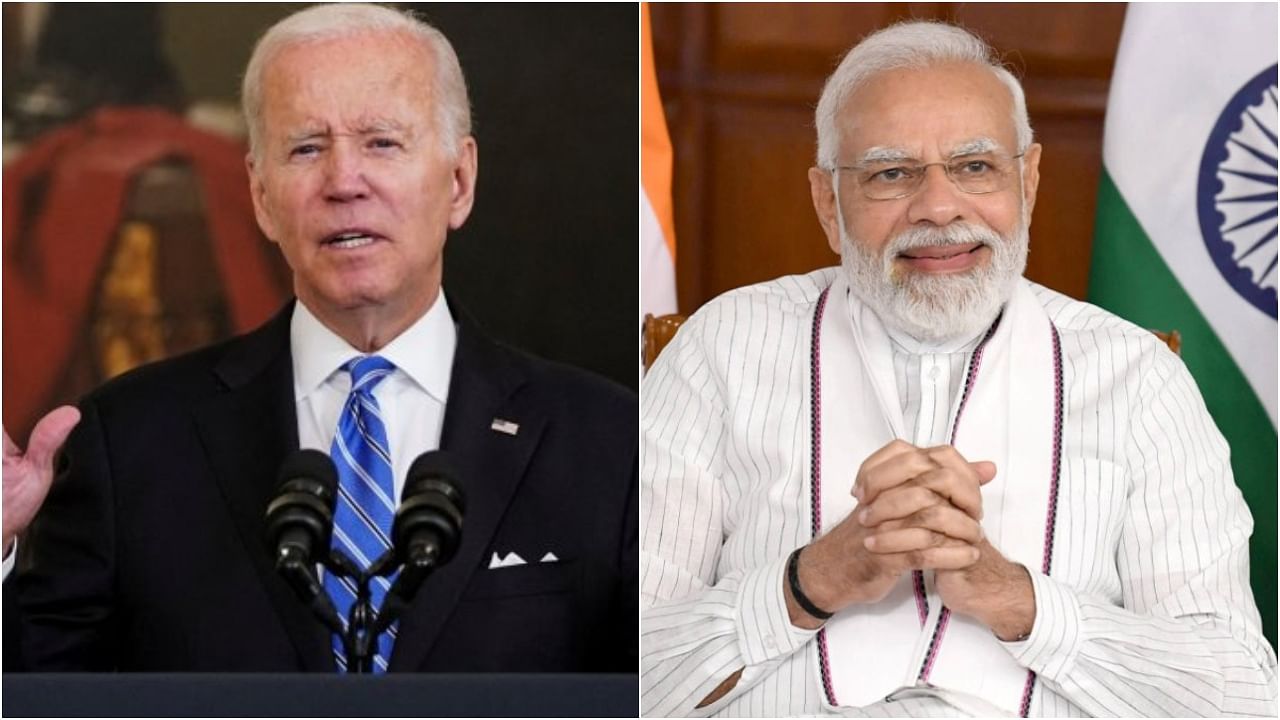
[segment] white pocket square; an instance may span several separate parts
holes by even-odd
[[[557,562],[560,560],[553,552],[548,552],[541,558],[540,562],[544,563]]]
[[[505,557],[500,558],[497,552],[494,552],[489,565],[489,569],[525,565],[526,561],[514,552],[510,552]]]

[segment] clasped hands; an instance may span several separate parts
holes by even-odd
[[[1035,618],[1034,595],[1027,569],[1006,559],[985,537],[980,522],[983,517],[981,487],[995,478],[996,465],[985,461],[969,462],[951,446],[920,448],[897,439],[870,455],[861,465],[851,492],[859,501],[854,511],[832,530],[804,548],[798,562],[798,576],[803,593],[819,608],[835,613],[854,604],[873,604],[883,599],[906,571],[931,569],[935,571],[935,588],[945,605],[955,612],[975,618],[1005,641],[1027,636]],[[822,624],[797,605],[788,586],[785,591],[793,625],[815,628]]]

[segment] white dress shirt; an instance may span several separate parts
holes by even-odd
[[[1231,477],[1226,446],[1185,367],[1152,334],[1094,307],[1035,285],[1033,291],[1061,333],[1065,402],[1062,463],[1052,577],[1030,568],[1037,615],[1029,638],[1004,645],[1015,661],[1037,673],[1030,716],[1276,714],[1275,656],[1264,638],[1248,581],[1247,541],[1253,522]],[[792,716],[825,714],[812,641],[815,633],[791,626],[782,590],[786,557],[810,540],[810,337],[814,303],[839,270],[834,268],[736,290],[713,301],[690,318],[645,378],[642,388],[641,592],[642,596],[642,715]],[[894,360],[907,427],[919,444],[941,444],[973,342],[945,349],[911,345],[908,339],[894,338]],[[943,694],[924,687],[867,707],[842,709],[848,715],[941,716],[962,714]],[[734,690],[705,709],[694,706],[739,668],[744,671]]]
[[[442,290],[426,314],[376,353],[397,367],[374,388],[373,394],[378,403],[387,432],[394,479],[394,501],[398,504],[410,464],[421,454],[439,447],[457,337],[456,329]],[[342,369],[346,362],[364,354],[327,328],[300,301],[295,304],[290,331],[299,442],[302,449],[317,449],[329,455],[351,384],[350,374]]]
[[[886,327],[890,340],[898,393],[905,425],[912,436],[906,440],[922,448],[946,444],[952,407],[964,382],[968,357],[981,340],[985,330],[979,332],[970,338],[948,343],[927,343]]]

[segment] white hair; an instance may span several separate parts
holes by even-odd
[[[940,22],[912,21],[894,25],[867,36],[847,53],[835,71],[827,80],[817,106],[815,120],[818,141],[817,166],[832,170],[838,163],[840,136],[837,119],[850,97],[873,76],[888,71],[907,68],[921,68],[952,62],[971,62],[987,68],[1009,89],[1013,100],[1013,116],[1019,152],[1024,152],[1034,139],[1026,108],[1025,95],[1020,83],[997,59],[992,48],[979,38],[964,29]]]
[[[434,58],[433,106],[435,110],[435,123],[444,143],[443,150],[451,157],[455,157],[462,139],[471,134],[471,110],[465,81],[457,56],[447,38],[438,30],[410,13],[372,4],[341,3],[315,6],[295,13],[276,23],[258,41],[247,66],[242,85],[242,105],[249,132],[250,150],[258,157],[261,133],[262,83],[266,67],[285,48],[299,44],[345,38],[371,33],[404,33],[421,42]]]

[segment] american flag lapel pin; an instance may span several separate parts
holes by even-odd
[[[491,425],[492,430],[513,436],[517,435],[519,428],[519,424],[502,418],[494,418]]]

